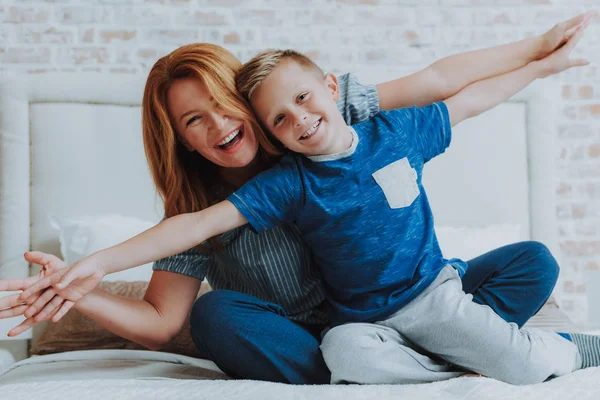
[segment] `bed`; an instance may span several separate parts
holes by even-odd
[[[113,240],[123,239],[162,217],[162,207],[147,168],[142,145],[140,104],[145,76],[77,73],[32,75],[0,82],[0,278],[23,277],[37,271],[21,258],[24,251],[35,249],[63,256],[70,262]],[[553,161],[556,157],[553,103],[561,94],[553,81],[541,81],[489,112],[456,127],[450,150],[425,166],[424,183],[430,197],[442,250],[448,255],[468,258],[503,244],[530,239],[543,242],[559,256],[554,199]],[[594,382],[600,377],[600,369],[588,369],[538,385],[518,387],[481,377],[465,377],[425,385],[335,386],[297,386],[228,378],[214,363],[193,357],[183,351],[155,352],[124,344],[65,351],[40,351],[41,344],[51,327],[39,327],[35,331],[31,342],[16,343],[23,355],[31,356],[0,368],[0,391],[3,399],[34,398],[167,398],[184,397],[276,399],[329,398],[333,399],[384,398],[598,398],[600,390]],[[528,325],[563,331],[578,330],[560,309],[559,290]],[[150,265],[109,278],[127,287],[149,281]]]

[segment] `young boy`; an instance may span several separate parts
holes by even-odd
[[[247,97],[264,127],[293,153],[284,156],[281,162],[248,183],[225,201],[197,213],[175,216],[124,243],[81,261],[47,281],[62,289],[75,279],[94,281],[101,273],[114,272],[183,251],[219,234],[247,223],[260,230],[288,221],[295,221],[322,268],[332,306],[332,329],[326,336],[322,349],[335,381],[387,381],[405,375],[403,357],[385,359],[392,366],[380,377],[369,378],[364,364],[343,365],[348,357],[338,350],[340,328],[363,326],[397,334],[399,339],[390,342],[389,354],[401,354],[410,340],[411,348],[469,370],[512,383],[534,383],[592,364],[600,348],[596,343],[587,345],[575,335],[572,341],[553,333],[521,330],[498,317],[490,308],[473,303],[462,291],[460,278],[467,266],[462,260],[443,258],[435,236],[431,211],[420,179],[424,163],[444,151],[450,142],[452,125],[497,105],[533,81],[583,63],[569,60],[569,54],[581,36],[579,31],[565,46],[546,58],[510,73],[473,84],[446,101],[422,108],[402,109],[381,113],[368,122],[348,128],[334,103],[339,93],[335,77],[322,71],[306,57],[291,51],[264,52],[245,65],[239,76],[239,89]],[[441,371],[440,379],[465,373],[452,366],[452,371]],[[358,345],[350,356],[358,360],[369,360],[369,354],[360,354]]]

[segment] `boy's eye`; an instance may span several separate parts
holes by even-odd
[[[186,128],[192,125],[193,124],[197,123],[201,118],[200,116],[193,116],[188,120],[186,124]]]
[[[307,92],[300,94],[297,98],[297,102],[299,103],[306,99],[308,95],[308,92]]]
[[[279,124],[283,119],[283,115],[278,115],[274,120],[274,124],[275,126]]]

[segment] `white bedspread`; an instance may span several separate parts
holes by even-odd
[[[168,380],[75,380],[12,384],[0,386],[1,399],[33,399],[37,398],[47,400],[62,399],[108,400],[127,399],[238,399],[275,400],[292,399],[296,400],[333,399],[345,400],[360,399],[393,399],[397,400],[414,399],[459,399],[463,400],[488,399],[508,400],[517,399],[542,400],[563,399],[600,399],[600,369],[595,368],[580,371],[542,384],[529,386],[513,386],[489,379],[468,377],[430,384],[393,386],[389,385],[360,386],[356,385],[324,386],[298,386],[254,381]]]
[[[330,399],[341,400],[364,399],[465,399],[530,399],[534,400],[571,399],[600,399],[600,367],[583,370],[541,384],[528,386],[514,386],[490,379],[478,377],[464,377],[436,383],[415,385],[342,385],[300,386],[245,380],[219,380],[223,375],[208,361],[155,352],[119,351],[105,351],[77,352],[31,358],[16,364],[0,374],[0,399],[41,399],[47,400],[64,399],[106,400],[129,399],[189,399],[193,398],[277,400],[288,399]],[[110,378],[98,379],[99,374]]]

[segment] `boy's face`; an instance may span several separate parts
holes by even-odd
[[[316,155],[331,154],[343,151],[344,138],[343,132],[349,134],[344,120],[336,106],[335,102],[339,97],[339,90],[336,78],[328,73],[324,78],[293,61],[284,59],[263,81],[256,89],[252,95],[251,104],[258,118],[269,131],[290,150],[307,155]]]

